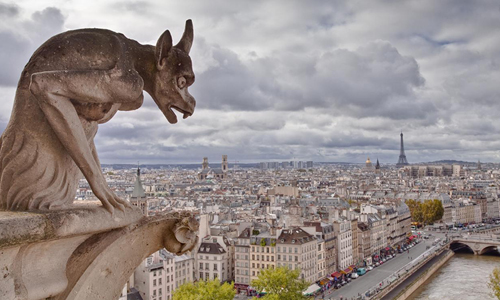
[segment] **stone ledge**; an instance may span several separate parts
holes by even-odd
[[[73,207],[67,209],[48,211],[16,212],[8,211],[0,211],[0,248],[61,238],[77,235],[93,234],[113,229],[120,228],[139,221],[143,216],[140,210],[135,207],[125,209],[123,212],[118,210],[111,214],[101,206],[74,205]]]
[[[143,217],[138,208],[132,208],[112,215],[100,206],[80,207],[70,209],[46,212],[0,212],[0,241],[0,299],[31,300],[47,299],[56,300],[100,300],[117,299],[126,281],[137,267],[148,255],[162,248],[179,255],[192,250],[198,240],[197,233],[199,224],[190,212],[174,212],[152,217]]]

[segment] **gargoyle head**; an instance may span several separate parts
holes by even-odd
[[[164,247],[170,252],[179,255],[184,254],[184,253],[193,249],[197,243],[198,239],[197,233],[199,229],[199,223],[192,217],[184,217],[180,222],[176,223],[171,233],[169,233],[164,236],[163,243]]]
[[[156,69],[153,85],[152,97],[169,122],[173,124],[177,122],[177,118],[172,109],[175,109],[183,114],[183,119],[193,115],[196,102],[193,96],[188,93],[188,87],[194,83],[195,77],[192,68],[192,63],[189,54],[190,49],[193,42],[193,25],[191,20],[187,20],[184,33],[181,39],[177,45],[172,46],[172,37],[168,30],[163,33],[157,42],[155,53],[156,57]]]

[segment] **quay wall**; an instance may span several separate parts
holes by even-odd
[[[415,267],[409,270],[405,275],[390,283],[390,285],[370,298],[370,300],[394,300],[392,299],[405,300],[412,293],[447,261],[454,255],[453,251],[449,250],[449,244],[447,244],[438,251],[432,255],[429,255],[428,257]],[[427,269],[421,270],[427,266]]]
[[[394,300],[405,300],[414,292],[434,274],[438,270],[454,255],[454,251],[448,250],[448,253],[444,254],[446,255],[434,265],[419,276],[416,280],[411,283],[406,287],[400,293]]]

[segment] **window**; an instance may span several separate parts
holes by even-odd
[[[214,264],[214,271],[217,271],[217,264]]]
[[[203,263],[200,262],[199,265],[199,269],[202,270],[203,270]]]
[[[156,279],[154,279],[153,281],[153,285],[155,288],[156,284]]]
[[[158,280],[158,284],[161,285],[162,283],[162,278],[159,278]]]

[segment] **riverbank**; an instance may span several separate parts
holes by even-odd
[[[487,285],[491,273],[494,267],[500,265],[500,254],[479,256],[470,254],[460,253],[456,253],[453,257],[436,272],[413,293],[407,300],[475,300],[479,299],[484,300],[494,300],[495,298],[490,295],[491,292]]]
[[[394,288],[388,293],[383,297],[379,299],[383,300],[406,300],[426,281],[446,263],[454,254],[454,252],[450,250],[445,250],[428,261],[420,267],[413,273],[405,279]]]

